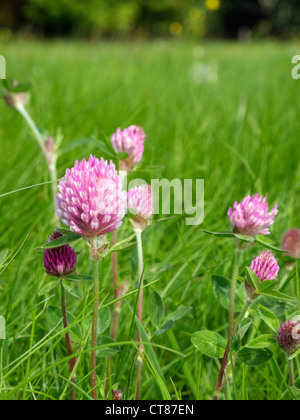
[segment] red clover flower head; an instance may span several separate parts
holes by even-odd
[[[284,250],[288,251],[286,255],[292,257],[296,259],[300,259],[300,231],[297,229],[292,229],[286,233],[283,239],[282,248]]]
[[[128,195],[128,209],[133,211],[135,213],[135,217],[131,221],[134,229],[139,230],[143,230],[147,227],[150,220],[153,214],[153,196],[151,187],[148,185],[142,185],[129,190]]]
[[[65,177],[61,179],[58,186],[59,192],[55,198],[58,216],[64,224],[70,227],[71,231],[81,234],[84,238],[95,238],[113,231],[120,227],[127,208],[127,196],[126,192],[122,190],[121,182],[113,162],[109,163],[102,158],[99,161],[96,157],[90,156],[89,160],[76,161],[74,167],[66,170]]]
[[[276,259],[273,254],[269,251],[265,250],[260,253],[252,262],[250,267],[253,272],[257,275],[261,283],[267,280],[275,280],[277,279],[280,268]],[[258,297],[258,295],[254,295],[254,290],[246,278],[245,285],[248,297],[254,299]]]
[[[265,250],[260,253],[258,257],[253,260],[250,267],[258,277],[261,283],[267,280],[273,280],[277,279],[280,268],[276,259],[273,254],[269,251]]]
[[[246,197],[241,203],[235,202],[233,208],[230,208],[228,212],[228,216],[231,222],[234,233],[237,233],[248,236],[255,236],[259,234],[268,235],[270,234],[269,227],[274,223],[274,219],[278,212],[278,204],[269,212],[268,209],[267,197],[261,197],[257,194],[255,195]]]
[[[133,125],[123,130],[123,132],[119,127],[117,132],[113,134],[111,139],[113,147],[116,153],[121,153],[119,152],[127,153],[128,157],[124,159],[120,159],[119,167],[121,171],[129,172],[133,170],[136,165],[140,162],[143,156],[144,150],[144,142],[146,138],[146,135],[144,131],[141,127]]]

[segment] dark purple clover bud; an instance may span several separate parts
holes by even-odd
[[[280,346],[288,355],[292,355],[297,352],[298,349],[300,349],[300,323],[296,321],[288,321],[281,325],[281,326],[279,330],[278,337],[278,342]]]
[[[62,278],[68,275],[75,273],[76,270],[77,256],[74,250],[68,245],[63,245],[63,246],[56,248],[46,250],[44,256],[44,266],[46,271],[49,276],[59,277]],[[56,231],[55,231],[49,239],[48,243],[53,241],[64,235]]]
[[[117,389],[118,390],[112,391],[113,395],[113,400],[117,401],[121,401],[123,397],[123,392],[121,390]]]
[[[283,238],[282,247],[282,249],[287,251],[286,255],[292,257],[296,259],[300,259],[300,232],[299,230],[294,228],[287,232]]]

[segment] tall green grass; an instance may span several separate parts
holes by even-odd
[[[227,208],[250,193],[269,194],[269,203],[278,202],[280,212],[272,229],[272,239],[279,245],[284,231],[293,226],[300,226],[299,104],[298,83],[291,78],[291,57],[298,53],[299,45],[269,43],[246,45],[220,43],[200,45],[159,41],[151,43],[131,43],[27,42],[19,40],[1,45],[1,52],[6,58],[8,76],[33,83],[31,99],[28,109],[40,127],[48,130],[50,135],[63,136],[61,151],[58,161],[59,176],[78,159],[94,154],[100,157],[102,152],[92,142],[75,144],[74,140],[94,136],[110,135],[118,128],[134,123],[143,126],[148,134],[143,164],[136,176],[150,178],[205,179],[205,221],[201,227],[186,227],[184,216],[154,224],[144,234],[145,270],[146,284],[157,281],[145,290],[146,311],[151,290],[157,290],[163,298],[166,317],[182,305],[193,308],[167,332],[159,336],[146,315],[142,340],[153,343],[153,349],[147,353],[143,372],[142,393],[144,399],[174,398],[193,399],[208,399],[212,396],[220,364],[197,353],[191,342],[191,335],[198,330],[214,330],[227,336],[227,313],[215,300],[211,284],[211,274],[228,274],[232,271],[234,246],[231,240],[219,240],[205,235],[200,229],[228,230]],[[19,115],[1,103],[0,108],[0,195],[32,185],[44,184],[33,188],[0,197],[0,312],[7,320],[7,338],[0,343],[0,398],[5,399],[68,399],[69,375],[62,328],[53,315],[53,307],[59,306],[59,290],[52,291],[49,295],[38,297],[39,286],[46,280],[42,257],[35,248],[44,242],[53,229],[51,192],[46,164],[31,134]],[[129,250],[119,255],[119,276],[130,283],[129,295],[123,305],[116,345],[99,344],[104,348],[119,351],[112,359],[112,384],[118,383],[128,399],[135,397],[136,325],[132,312],[136,303],[137,275],[134,250]],[[283,353],[274,345],[274,361],[259,368],[250,368],[237,363],[234,370],[235,391],[231,398],[246,399],[285,399],[281,384],[282,374],[286,379],[288,370]],[[70,322],[80,359],[77,374],[77,398],[89,400],[89,340],[88,321],[92,307],[92,289],[87,283],[80,287],[83,298],[78,300],[68,295],[68,309],[76,317]],[[101,301],[111,312],[113,297],[111,262],[109,258],[103,263]],[[218,72],[218,79],[211,82],[197,79],[201,63],[207,63]],[[78,271],[91,275],[87,249],[78,242],[75,249],[80,253]],[[98,358],[98,369],[100,396],[104,399],[106,358]],[[282,322],[293,307],[269,302]],[[266,331],[257,314],[253,311],[254,325],[248,335]],[[240,275],[244,275],[243,268],[259,250],[255,248],[244,255]],[[294,278],[284,289],[290,294],[297,292]],[[125,221],[119,237],[131,234],[129,223]],[[102,308],[102,322],[107,322],[107,309]],[[109,326],[102,335],[109,336]],[[286,276],[286,270],[282,267],[281,276]]]

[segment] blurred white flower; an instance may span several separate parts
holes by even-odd
[[[198,85],[207,83],[214,84],[218,82],[218,67],[216,63],[215,63],[196,62],[192,67],[190,72],[190,76],[193,82]]]

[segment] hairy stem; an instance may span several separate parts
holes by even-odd
[[[235,249],[235,260],[233,274],[232,283],[231,294],[230,303],[229,324],[229,336],[231,336],[233,331],[234,325],[235,302],[236,293],[237,281],[240,257],[240,253],[239,249]]]
[[[252,302],[253,301],[249,298],[248,298],[244,307],[240,314],[236,323],[233,329],[229,338],[223,359],[216,387],[214,396],[213,400],[218,400],[220,394],[223,387],[223,382],[225,373],[229,358],[230,348],[234,338],[238,330],[240,324],[248,310]]]
[[[98,313],[99,305],[99,262],[98,257],[92,256],[93,265],[94,281],[94,300],[93,309],[92,332],[92,341],[91,364],[91,391],[92,397],[95,401],[97,399],[96,378],[96,356],[97,336]],[[95,241],[93,241],[92,247],[95,252],[97,252]]]
[[[293,387],[295,386],[295,382],[294,365],[294,360],[290,360],[289,363],[289,376],[290,386]]]
[[[136,230],[135,232],[137,240],[138,251],[139,273],[139,283],[140,291],[138,299],[138,319],[142,325],[143,315],[143,275],[144,267],[143,254],[142,237],[142,233],[140,230]],[[138,355],[138,374],[137,389],[136,400],[141,400],[141,388],[142,366],[143,362],[140,353]],[[142,342],[140,331],[138,331],[138,343]],[[141,351],[141,344],[139,348],[139,353]]]
[[[113,275],[114,295],[114,299],[117,299],[118,293],[118,277],[117,258],[117,254],[115,251],[112,255],[113,267]],[[119,312],[117,309],[116,304],[114,307],[113,325],[112,334],[112,338],[115,339],[116,337],[118,321],[119,316]],[[117,231],[113,231],[113,245],[116,245],[118,238]]]
[[[114,299],[118,299],[118,273],[117,258],[117,254],[115,251],[112,255],[113,269],[113,273],[114,295]],[[120,305],[116,304],[114,307],[113,323],[112,334],[112,338],[115,339],[116,337],[118,325],[119,316],[120,312]],[[119,175],[121,184],[123,190],[127,190],[127,171],[119,171]],[[116,245],[118,241],[118,236],[117,231],[116,229],[113,233],[113,245]]]
[[[66,298],[66,294],[61,280],[61,303],[63,320],[63,324],[65,329],[68,328],[67,309]],[[69,331],[65,333],[65,336],[68,355],[69,357],[73,354]],[[76,358],[72,358],[69,362],[69,371],[72,376],[73,372],[76,362]],[[76,396],[75,389],[71,384],[71,390],[70,399],[74,401],[76,400]],[[75,377],[72,377],[71,380],[72,383],[75,383],[76,381]]]

